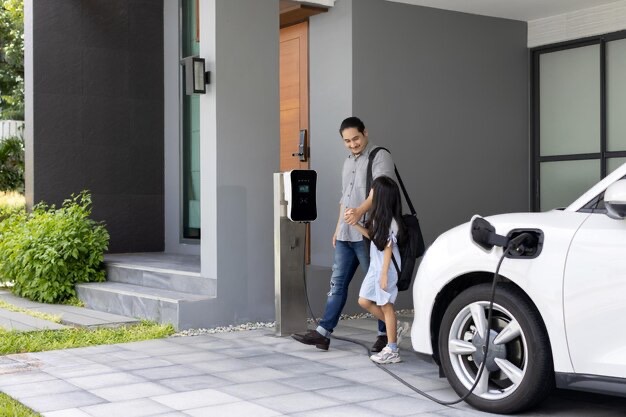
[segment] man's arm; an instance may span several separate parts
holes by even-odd
[[[372,178],[373,180],[380,176],[386,176],[397,182],[395,174],[395,166],[390,153],[383,150],[377,152],[372,164]],[[344,219],[346,223],[353,225],[357,224],[370,209],[372,205],[373,195],[371,191],[363,203],[358,207],[347,211]]]
[[[337,222],[335,231],[333,235],[332,240],[333,248],[337,247],[336,246],[336,243],[337,235],[339,232],[341,218],[344,212],[343,204],[341,202],[339,205],[339,214]]]
[[[368,196],[362,204],[358,207],[351,209],[347,209],[344,217],[344,221],[348,224],[353,225],[353,226],[357,224],[359,220],[363,218],[364,214],[368,212],[372,205],[373,195],[372,189]]]

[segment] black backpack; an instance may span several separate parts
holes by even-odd
[[[394,163],[394,168],[397,179],[411,213],[412,214],[404,214],[401,219],[404,223],[406,234],[405,238],[399,248],[402,269],[399,268],[397,261],[392,254],[392,260],[398,274],[398,279],[397,286],[399,291],[407,290],[410,286],[414,275],[414,270],[417,258],[421,257],[425,251],[425,246],[421,230],[415,209],[409,197],[396,166]],[[378,151],[384,150],[390,153],[388,149],[381,147],[377,147],[370,152],[368,162],[366,186],[366,195],[368,195],[371,188],[372,178],[372,167],[373,161]]]

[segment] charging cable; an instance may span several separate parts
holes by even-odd
[[[485,342],[482,348],[484,358],[478,369],[474,383],[468,392],[458,399],[453,401],[445,401],[432,396],[412,385],[382,365],[372,361],[376,366],[413,391],[426,398],[442,405],[449,406],[457,404],[463,401],[471,395],[480,381],[485,366],[487,361],[487,356],[489,349],[489,335],[491,330],[492,320],[493,306],[500,267],[505,257],[510,254],[518,250],[531,235],[528,233],[523,233],[508,241],[504,247],[503,253],[499,260],[493,277],[487,319],[487,326]],[[370,352],[369,348],[364,342],[346,337],[331,335],[331,337],[335,339],[353,343],[363,347],[366,350],[368,357]],[[315,323],[319,323],[313,312],[309,300],[306,279],[306,274],[303,274],[304,278],[304,284],[305,296],[310,315]]]

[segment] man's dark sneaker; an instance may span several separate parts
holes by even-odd
[[[310,330],[304,334],[300,333],[292,334],[291,337],[301,343],[309,345],[315,345],[316,348],[324,350],[329,350],[330,339],[322,335],[315,330]]]
[[[386,335],[379,335],[371,348],[371,352],[381,352],[383,348],[387,345],[388,341],[388,339]]]

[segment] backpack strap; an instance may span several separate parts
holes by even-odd
[[[392,260],[398,275],[398,279],[399,279],[401,270],[399,267],[395,257],[393,253],[392,254]]]
[[[368,196],[370,191],[373,179],[372,168],[373,162],[376,155],[380,150],[384,150],[390,153],[390,151],[383,147],[377,147],[370,152],[369,157],[367,170],[366,189],[366,196]],[[399,173],[394,162],[394,168],[397,179],[406,201],[410,211],[412,215],[416,216],[416,211],[413,205]]]
[[[366,184],[366,196],[369,194],[373,180],[372,167],[374,159],[376,155],[380,150],[384,150],[391,153],[387,148],[381,147],[377,147],[370,152],[368,162]],[[394,162],[394,170],[399,184],[412,215],[416,217],[416,211],[413,205],[399,173]],[[399,277],[401,271],[393,253],[392,254],[392,260]]]

